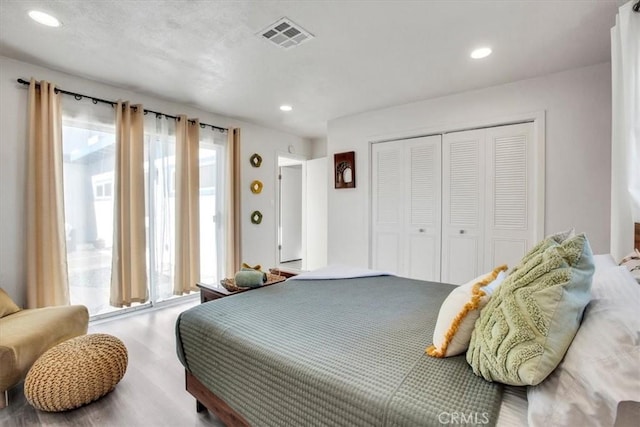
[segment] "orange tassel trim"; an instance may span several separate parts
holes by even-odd
[[[505,265],[501,265],[493,270],[489,276],[473,285],[471,295],[472,293],[471,300],[465,304],[460,312],[455,317],[445,335],[445,339],[440,349],[437,348],[433,345],[429,346],[425,351],[430,356],[438,358],[444,358],[449,344],[457,332],[461,323],[470,311],[477,309],[480,303],[481,298],[487,294],[480,288],[487,285],[496,279],[498,275],[501,271],[506,271],[508,267]]]

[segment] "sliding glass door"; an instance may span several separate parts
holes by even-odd
[[[224,146],[213,139],[219,135],[210,131],[204,131],[210,134],[201,135],[199,155],[200,163],[200,198],[199,202],[200,212],[200,264],[201,268],[200,281],[207,283],[214,283],[222,278],[223,252],[223,220],[222,206],[224,166]]]
[[[87,305],[91,316],[100,316],[120,309],[109,305],[113,235],[113,198],[115,158],[115,126],[112,109],[104,105],[94,105],[90,102],[70,100],[64,105],[63,135],[65,216],[70,294],[72,303]],[[148,305],[175,298],[173,291],[175,247],[175,122],[162,116],[158,117],[145,117],[145,197],[148,280],[150,300],[147,304],[135,304],[133,306]],[[204,128],[201,132],[200,155],[200,208],[201,280],[209,282],[220,279],[222,260],[222,192],[225,134]]]
[[[146,199],[146,219],[148,243],[147,248],[147,262],[151,287],[150,294],[152,301],[161,301],[173,297],[172,288],[174,273],[175,221],[175,122],[161,118],[147,117],[145,121],[145,156],[147,160],[145,164]]]
[[[64,121],[63,132],[63,163],[65,211],[65,227],[70,295],[72,304],[82,304],[88,307],[91,314],[106,313],[117,309],[109,305],[109,294],[111,273],[113,226],[113,196],[115,127],[96,121],[90,127],[86,122],[70,119]]]

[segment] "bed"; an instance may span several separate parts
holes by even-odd
[[[423,350],[429,345],[440,305],[452,289],[452,285],[419,281],[390,276],[347,279],[291,281],[198,306],[182,314],[177,322],[178,352],[192,383],[203,385],[226,404],[248,424],[289,425],[421,425],[438,424],[439,419],[462,414],[482,420],[496,420],[502,397],[502,386],[476,377],[462,356],[441,360],[428,357]]]
[[[196,397],[198,410],[210,409],[227,425],[438,425],[446,424],[511,426],[528,424],[528,388],[508,386],[487,381],[473,374],[463,355],[438,360],[427,356],[424,350],[430,344],[440,305],[455,286],[388,276],[375,276],[346,279],[291,281],[203,304],[181,314],[176,322],[177,354],[186,371],[187,390]],[[577,410],[569,400],[555,411],[566,416]],[[560,390],[555,383],[543,396],[547,399]],[[623,297],[637,306],[639,292]],[[536,403],[534,407],[546,418],[551,413]],[[632,386],[633,400],[638,401],[637,386]],[[637,322],[630,327],[631,333],[639,329]],[[607,261],[606,269],[616,265]],[[582,356],[585,349],[576,349]],[[606,405],[598,401],[600,409]],[[544,390],[543,384],[536,391]]]

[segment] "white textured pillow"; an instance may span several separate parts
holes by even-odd
[[[618,404],[625,401],[640,402],[640,315],[640,289],[625,267],[612,267],[599,272],[594,275],[591,291],[592,298],[584,313],[583,321],[563,360],[551,375],[539,385],[528,389],[529,410],[528,417],[530,426],[567,426],[580,425],[591,426],[608,425],[613,426],[617,416]]]
[[[428,355],[440,358],[454,356],[465,352],[468,348],[474,326],[481,310],[487,303],[491,295],[507,275],[506,272],[507,266],[500,266],[490,272],[454,289],[445,300],[440,309],[433,337],[433,345],[426,349]]]

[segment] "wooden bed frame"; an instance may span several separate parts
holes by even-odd
[[[640,250],[640,223],[635,223],[634,245],[635,248],[639,250]]]
[[[250,425],[243,417],[236,412],[225,402],[213,393],[192,374],[185,370],[186,390],[196,398],[196,411],[200,412],[208,410],[215,414],[227,427],[249,427]]]

